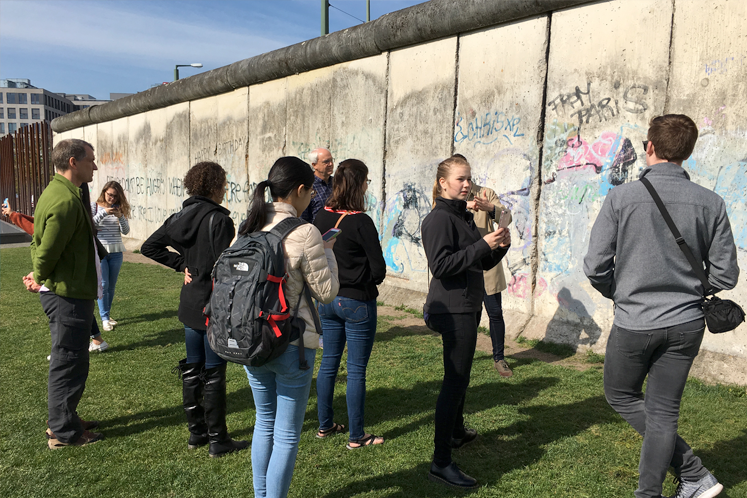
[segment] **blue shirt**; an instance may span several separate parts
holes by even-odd
[[[310,203],[306,210],[302,213],[301,218],[311,223],[314,222],[317,212],[324,207],[327,199],[331,196],[332,190],[332,184],[333,178],[331,175],[326,183],[315,174],[314,179],[313,187],[314,193]]]

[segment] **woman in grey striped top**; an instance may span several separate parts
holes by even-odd
[[[111,331],[118,323],[110,317],[110,311],[115,291],[116,282],[122,265],[124,246],[121,235],[129,233],[130,229],[127,219],[130,215],[130,207],[121,185],[115,181],[110,181],[105,184],[97,201],[91,204],[93,220],[98,231],[96,236],[109,253],[101,262],[101,274],[103,290],[103,298],[98,300],[98,307],[104,331]]]

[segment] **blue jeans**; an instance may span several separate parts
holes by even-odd
[[[110,312],[118,277],[123,261],[123,252],[116,252],[110,253],[101,261],[101,271],[103,291],[103,298],[97,300],[100,316],[103,321],[110,319]]]
[[[210,348],[206,332],[206,330],[193,329],[185,325],[185,342],[187,354],[187,364],[198,363],[204,363],[206,369],[214,368],[228,362],[220,357]]]
[[[323,356],[317,378],[318,416],[321,430],[333,427],[333,401],[335,381],[346,342],[348,347],[347,364],[347,389],[346,396],[348,412],[349,440],[354,441],[364,438],[364,411],[366,388],[366,371],[373,345],[376,331],[377,315],[376,300],[362,301],[344,297],[336,297],[331,303],[318,306],[323,331],[324,343]]]
[[[252,467],[255,498],[285,498],[288,493],[297,455],[299,442],[310,391],[313,369],[299,370],[299,356],[298,347],[291,345],[282,355],[260,367],[244,366],[252,390],[256,411],[256,418],[252,442]],[[305,348],[305,357],[308,364],[314,366],[316,350]]]
[[[631,331],[613,325],[608,340],[604,365],[604,388],[607,401],[643,438],[639,467],[639,486],[635,493],[636,498],[660,498],[667,469],[672,466],[676,475],[687,481],[696,481],[707,475],[707,471],[689,446],[677,433],[681,399],[690,368],[699,351],[705,327],[704,319],[701,319],[668,328],[643,331]],[[644,398],[642,388],[646,376],[648,380]]]

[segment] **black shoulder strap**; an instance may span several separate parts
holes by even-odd
[[[698,263],[689,247],[677,228],[661,199],[651,183],[647,178],[643,177],[640,180],[648,190],[655,203],[663,217],[667,225],[675,238],[675,240],[692,267],[696,275],[703,285],[705,290],[706,295],[715,293],[714,292],[708,280],[702,265]]]
[[[215,254],[214,243],[213,225],[213,221],[215,216],[215,212],[214,210],[211,214],[209,221],[209,241],[211,253],[213,256],[214,261],[217,261],[217,258]]]
[[[296,228],[309,222],[297,217],[293,216],[282,220],[274,227],[268,232],[278,236],[282,240],[292,231]]]

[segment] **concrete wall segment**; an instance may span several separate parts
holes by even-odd
[[[403,288],[427,293],[428,278],[427,265],[421,239],[420,224],[431,209],[432,191],[437,165],[451,154],[453,127],[457,47],[457,37],[427,43],[390,52],[386,128],[386,202],[382,223],[382,245],[390,279],[395,277]]]
[[[535,18],[477,31],[460,37],[457,105],[453,137],[454,151],[463,154],[471,162],[473,181],[496,191],[503,204],[513,212],[512,247],[503,263],[509,287],[503,298],[503,308],[531,314],[532,284],[531,254],[535,208],[530,189],[538,172],[539,146],[536,139],[540,130],[543,102],[543,90],[546,73],[546,61],[548,17]]]
[[[676,3],[673,32],[668,112],[685,114],[692,117],[699,129],[699,137],[693,154],[683,165],[694,181],[719,194],[724,200],[737,248],[737,256],[741,271],[738,285],[733,291],[719,293],[720,297],[732,299],[744,305],[747,301],[747,120],[747,38],[744,31],[744,23],[747,18],[747,3],[728,0],[718,0],[709,3],[708,11],[704,12],[699,3],[680,1]],[[706,334],[702,347],[718,353],[738,354],[743,358],[747,358],[747,323],[732,332],[718,335]]]
[[[249,87],[249,113],[248,176],[250,183],[256,184],[267,178],[267,174],[276,159],[285,155],[287,114],[287,78],[280,79],[260,84]]]

